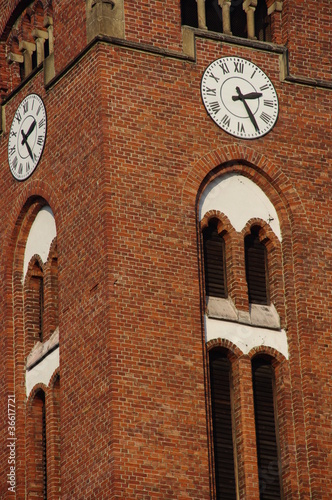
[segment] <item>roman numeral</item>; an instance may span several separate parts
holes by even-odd
[[[245,133],[245,129],[243,124],[244,123],[238,122],[237,129],[239,133]]]
[[[16,149],[16,146],[14,146],[10,148],[9,151],[9,155],[11,156],[15,153]]]
[[[38,136],[37,143],[39,146],[42,146],[43,142],[43,136]]]
[[[28,162],[26,162],[26,172],[27,174],[30,170],[30,163]]]
[[[229,69],[226,63],[222,63],[220,66],[220,67],[222,70],[224,75],[229,73]]]
[[[36,113],[37,115],[38,116],[41,109],[41,105],[39,105],[39,106]]]
[[[217,77],[211,72],[211,74],[209,76],[212,78],[217,82],[219,82],[219,78]]]
[[[266,84],[261,87],[260,88],[261,91],[266,90],[269,88],[269,85]]]
[[[38,124],[38,127],[41,128],[44,126],[45,126],[45,118],[42,118]]]
[[[267,125],[271,119],[271,116],[264,112],[262,112],[260,116],[261,120],[262,119]]]
[[[263,102],[264,106],[271,107],[273,107],[274,104],[272,100],[264,100]]]
[[[24,164],[20,163],[18,171],[18,174],[22,174],[23,170],[23,165]]]
[[[16,169],[18,163],[18,159],[19,158],[15,157],[12,164],[13,169]]]
[[[254,69],[256,70],[252,73],[251,78],[252,79],[256,73],[257,71],[257,69]]]
[[[24,115],[27,111],[28,113],[29,102],[27,101],[26,102],[25,101],[23,105],[23,109]]]
[[[38,158],[37,157],[35,153],[33,153],[33,160],[36,164]]]
[[[17,118],[18,123],[20,123],[22,119],[22,117],[20,113],[18,111],[15,116],[16,120]]]
[[[230,121],[231,121],[229,116],[227,114],[225,115],[224,115],[221,121],[221,123],[225,124],[224,125],[229,127],[230,125]]]
[[[10,136],[15,137],[17,137],[17,132],[13,131],[11,131],[10,134]]]
[[[216,114],[221,108],[220,109],[220,105],[218,101],[213,101],[215,102],[211,102],[210,105],[211,111],[212,111]]]
[[[244,65],[243,63],[238,61],[239,62],[235,62],[234,60],[234,72],[243,73],[244,69]]]
[[[207,95],[212,96],[216,96],[216,89],[213,89],[206,87],[206,90],[205,91]]]

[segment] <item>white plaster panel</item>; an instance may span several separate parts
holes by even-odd
[[[47,387],[54,372],[59,366],[59,347],[49,354],[39,363],[30,370],[26,372],[26,393],[28,398],[31,391],[36,384],[44,383]]]
[[[267,346],[275,349],[282,354],[288,359],[288,351],[287,336],[285,330],[282,329],[278,331],[236,323],[213,319],[205,316],[205,323],[206,341],[208,341],[219,338],[225,339],[230,341],[240,349],[246,355],[253,347]]]
[[[199,208],[199,219],[201,220],[208,211],[213,210],[217,210],[223,213],[227,216],[235,230],[240,233],[248,221],[253,218],[260,218],[268,223],[281,242],[281,234],[279,221],[277,213],[273,205],[263,191],[253,182],[249,179],[239,174],[232,173],[217,178],[208,185],[204,191],[201,198]]]
[[[25,251],[24,258],[23,281],[26,275],[29,263],[34,254],[38,254],[44,263],[47,261],[51,243],[56,236],[56,227],[53,213],[50,207],[46,206],[39,211],[31,227],[27,241]]]

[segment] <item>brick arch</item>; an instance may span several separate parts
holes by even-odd
[[[42,271],[44,271],[44,264],[38,254],[36,254],[32,256],[28,265],[27,276],[32,274],[31,273],[32,269],[36,262],[37,262]],[[26,277],[24,281],[26,282],[27,278],[28,277]]]
[[[247,177],[257,184],[266,194],[275,208],[280,218],[282,225],[287,227],[297,214],[301,219],[301,224],[305,223],[309,229],[309,221],[295,188],[283,171],[265,156],[247,146],[234,144],[236,145],[221,147],[211,152],[199,159],[191,169],[184,182],[182,191],[181,202],[184,207],[194,207],[198,206],[199,199],[206,186],[213,180],[223,174],[234,172]]]
[[[244,227],[241,232],[244,238],[251,233],[251,229],[255,226],[260,226],[259,235],[259,239],[262,243],[265,239],[273,242],[275,247],[279,241],[271,227],[269,223],[259,218],[253,218],[248,221]]]
[[[58,366],[54,371],[50,379],[48,386],[48,390],[50,390],[52,391],[54,387],[54,385],[57,381],[58,378],[60,378],[60,369]]]
[[[52,242],[50,248],[47,260],[44,267],[45,291],[45,340],[47,340],[54,332],[58,326],[59,322],[58,315],[58,261],[57,242],[57,238],[55,237]]]
[[[24,325],[25,353],[30,352],[36,342],[42,340],[43,333],[44,311],[44,265],[39,255],[34,255],[30,260],[24,283],[23,290],[24,298],[23,302],[24,308]]]
[[[237,346],[232,342],[230,340],[219,337],[220,338],[212,339],[206,343],[206,348],[207,352],[217,347],[223,348],[230,352],[231,353],[230,360],[231,361],[232,361],[239,358],[243,356],[243,353],[239,347]]]
[[[260,345],[262,346],[257,346],[253,348],[249,351],[248,356],[251,360],[260,355],[267,355],[270,359],[271,357],[271,362],[272,366],[280,365],[285,362],[287,362],[287,360],[283,354],[281,353],[276,349],[269,346]]]
[[[48,388],[45,384],[40,382],[35,385],[31,390],[26,403],[26,412],[28,416],[30,412],[33,402],[33,401],[35,397],[39,391],[43,391],[46,400],[48,392]]]
[[[50,246],[50,248],[48,256],[47,261],[49,261],[53,258],[58,256],[57,249],[57,237],[55,237],[52,242]]]
[[[204,214],[204,215],[201,221],[200,222],[201,230],[205,229],[208,225],[210,220],[214,218],[219,220],[221,224],[218,224],[218,231],[219,233],[224,231],[227,233],[233,233],[235,230],[228,218],[225,214],[217,210],[211,210]]]
[[[14,359],[13,344],[12,340],[14,329],[12,318],[15,320],[12,287],[16,285],[16,298],[20,298],[22,304],[22,286],[20,269],[23,269],[24,253],[27,238],[32,224],[37,214],[42,207],[46,206],[50,206],[54,215],[57,228],[60,223],[56,215],[60,213],[58,201],[50,187],[46,182],[29,182],[22,190],[16,201],[12,206],[9,214],[7,227],[2,240],[2,265],[5,271],[6,295],[5,313],[6,317],[6,327],[8,342],[8,369],[7,373],[9,386],[14,391],[11,359]]]
[[[283,280],[287,285],[284,293],[300,312],[306,313],[302,303],[296,297],[294,274],[298,271],[293,266],[298,255],[301,260],[303,251],[300,241],[294,235],[297,227],[310,233],[311,229],[307,215],[295,188],[282,170],[265,156],[246,145],[235,144],[218,148],[199,159],[191,169],[184,182],[181,200],[182,208],[188,219],[196,212],[196,223],[198,228],[198,210],[200,198],[205,188],[210,182],[224,174],[234,173],[245,176],[262,189],[273,205],[278,215],[283,239],[282,247],[284,255],[289,256],[282,265]],[[246,300],[244,295],[237,307],[245,308]],[[283,304],[281,297],[278,304]],[[297,226],[293,223],[297,221]]]
[[[5,374],[8,393],[15,393],[18,407],[22,409],[17,411],[18,448],[17,481],[19,495],[22,491],[25,475],[25,439],[23,430],[25,426],[25,404],[26,400],[25,387],[25,361],[26,355],[25,351],[24,332],[22,320],[23,302],[23,288],[22,279],[25,245],[32,224],[39,210],[46,205],[50,206],[56,218],[59,213],[59,203],[47,183],[29,180],[26,184],[20,184],[20,193],[12,206],[8,216],[7,226],[3,236],[2,243],[1,265],[4,271],[4,278],[5,284],[3,308],[5,338],[5,353],[6,365]],[[59,216],[55,223],[58,224]]]

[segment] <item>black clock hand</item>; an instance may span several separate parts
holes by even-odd
[[[254,92],[250,93],[241,96],[245,99],[255,99],[260,97],[264,94],[261,93]],[[234,101],[241,100],[240,96],[232,96],[232,100]]]
[[[26,143],[27,138],[28,138],[34,129],[36,125],[36,121],[34,120],[31,124],[26,134],[22,131],[22,136],[23,134],[24,139],[23,139],[21,144],[24,145],[22,144]]]
[[[34,160],[33,156],[32,151],[27,141],[28,135],[26,135],[21,129],[21,131],[23,138],[21,143],[22,145],[26,145],[29,155],[30,156],[32,160]],[[33,128],[32,129],[33,131]]]
[[[241,92],[239,87],[236,87],[236,90],[238,94],[239,100],[243,103],[245,107],[249,117],[251,121],[254,126],[256,131],[259,132],[259,128],[256,121],[254,116],[247,103],[244,97]]]

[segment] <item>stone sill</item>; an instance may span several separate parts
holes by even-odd
[[[237,310],[234,305],[233,301],[229,298],[226,299],[213,297],[207,297],[206,313],[209,318],[226,320],[243,324],[277,330],[281,330],[280,318],[273,304],[267,305],[249,304],[249,312]]]

